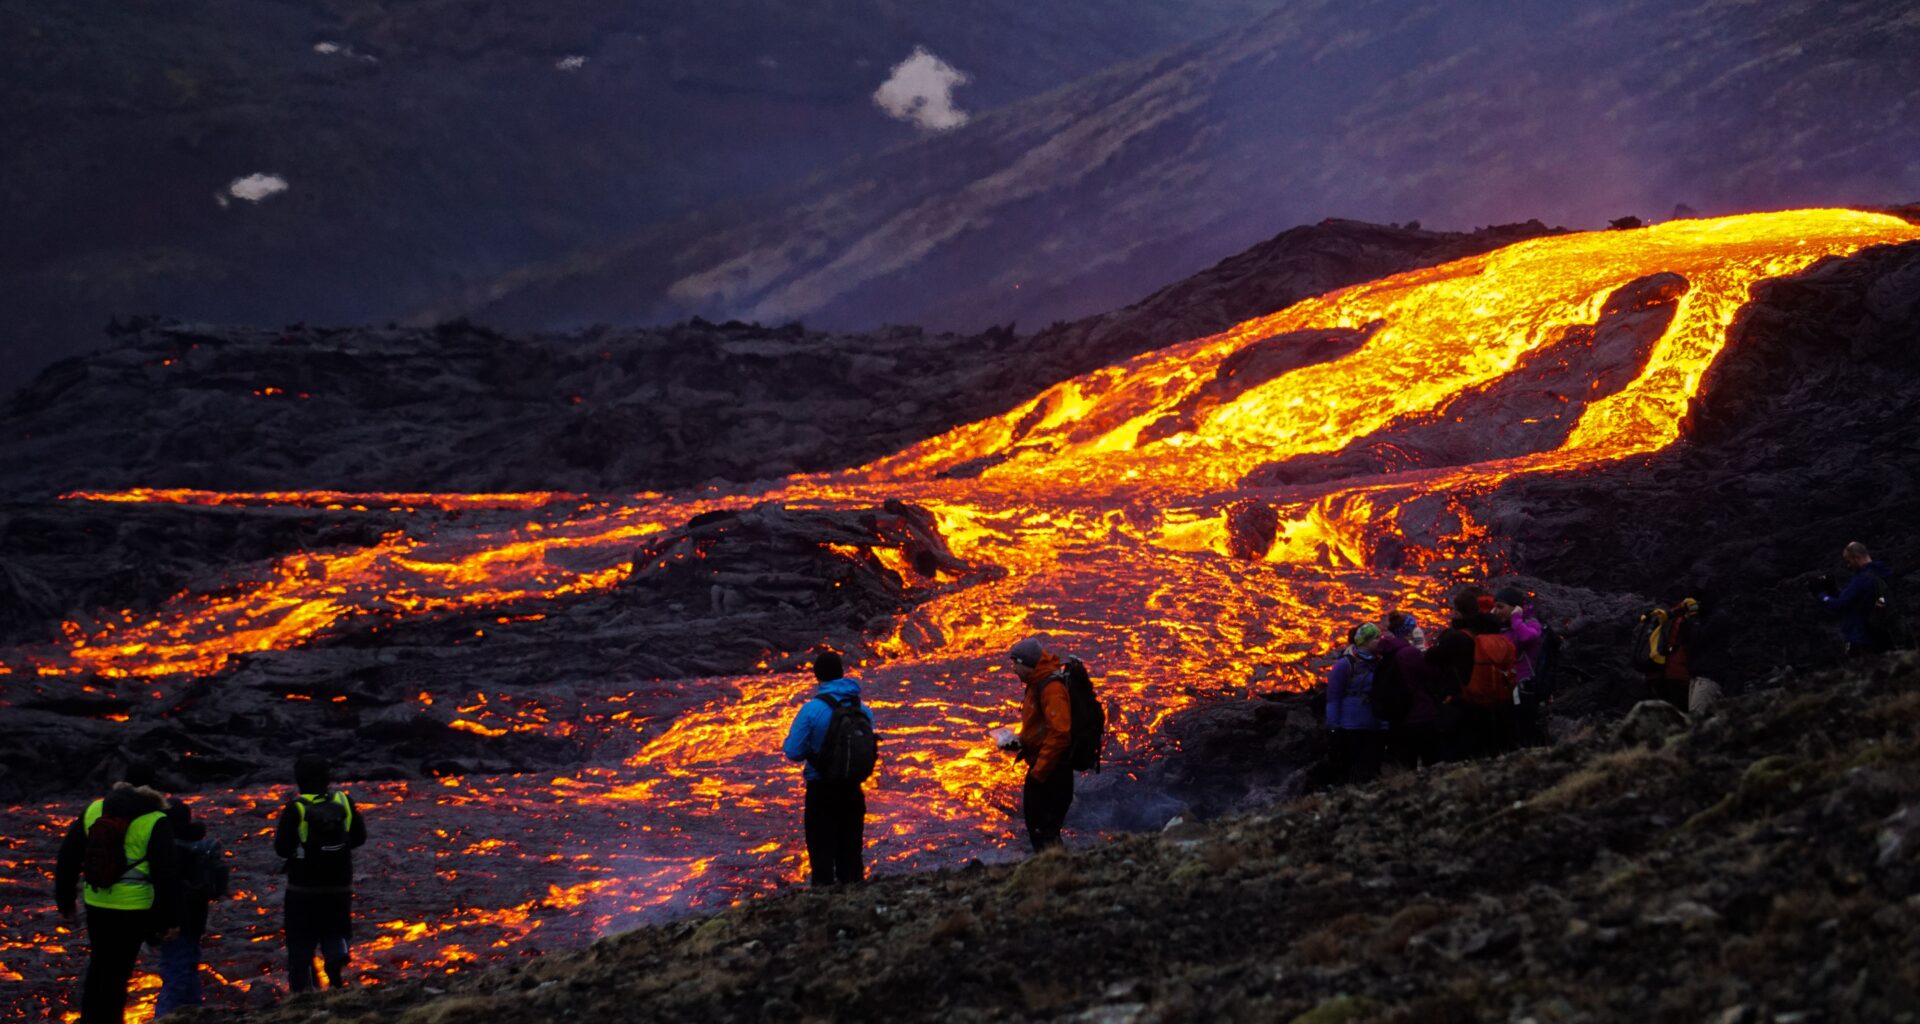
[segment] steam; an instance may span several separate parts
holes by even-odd
[[[555,69],[563,71],[577,71],[584,67],[587,62],[588,58],[582,55],[568,55],[555,62]]]
[[[909,57],[892,68],[891,76],[873,95],[874,102],[894,118],[911,122],[920,128],[933,131],[944,131],[966,123],[968,115],[953,105],[952,90],[970,81],[970,77],[921,47],[916,47]]]
[[[235,198],[257,203],[273,195],[286,191],[290,184],[282,177],[272,174],[256,173],[248,176],[236,179],[229,184],[227,194]]]

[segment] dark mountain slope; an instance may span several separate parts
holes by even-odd
[[[860,327],[890,321],[969,329],[1010,320],[1037,324],[1108,307],[1250,243],[1274,219],[1302,221],[1333,213],[1382,221],[1423,217],[1460,225],[1534,217],[1595,226],[1620,214],[1663,215],[1679,201],[1709,212],[1903,199],[1920,183],[1920,129],[1908,109],[1920,78],[1920,27],[1902,7],[1867,3],[1575,3],[1510,6],[1314,2],[1286,4],[1249,28],[1116,69],[826,177],[788,195],[785,207],[706,216],[518,272],[434,313],[466,312],[511,325],[648,321],[698,315]]]
[[[7,60],[0,84],[0,287],[10,326],[0,344],[0,387],[56,358],[92,348],[109,316],[147,313],[252,323],[386,320],[466,285],[700,208],[730,203],[916,137],[916,129],[887,117],[870,98],[894,65],[922,44],[972,78],[954,95],[960,109],[977,114],[1254,16],[1252,0],[1214,0],[1172,8],[1129,0],[1040,8],[1022,4],[908,5],[862,0],[794,5],[745,0],[687,5],[564,0],[535,4],[480,0],[199,0],[185,4],[26,0],[0,8]],[[222,194],[236,178],[277,174],[289,187],[256,203]]]

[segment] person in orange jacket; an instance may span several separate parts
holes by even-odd
[[[1028,765],[1023,788],[1023,811],[1030,842],[1036,852],[1061,843],[1060,832],[1073,799],[1074,774],[1068,761],[1072,738],[1071,704],[1060,657],[1045,650],[1039,637],[1028,637],[1012,646],[1009,655],[1025,686],[1022,724],[1015,747],[1018,757]]]

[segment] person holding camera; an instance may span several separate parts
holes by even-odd
[[[1901,639],[1890,580],[1891,572],[1885,563],[1875,561],[1862,543],[1855,541],[1846,545],[1841,556],[1853,574],[1842,587],[1829,575],[1823,574],[1815,579],[1812,588],[1828,617],[1837,617],[1848,657],[1873,655],[1896,649]]]

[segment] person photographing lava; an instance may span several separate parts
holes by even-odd
[[[1023,813],[1030,842],[1035,853],[1061,843],[1060,834],[1074,795],[1074,773],[1068,761],[1073,739],[1071,701],[1061,658],[1045,650],[1039,637],[1029,637],[1016,643],[1009,651],[1010,660],[1025,686],[1022,724],[1017,738],[1007,749],[1028,765],[1023,786]]]
[[[877,763],[877,739],[871,714],[861,700],[861,682],[846,675],[841,654],[829,649],[818,653],[812,666],[819,688],[796,715],[782,749],[787,759],[804,762],[805,800],[803,822],[812,885],[819,886],[861,883],[864,879],[863,849],[866,806],[862,787]]]

